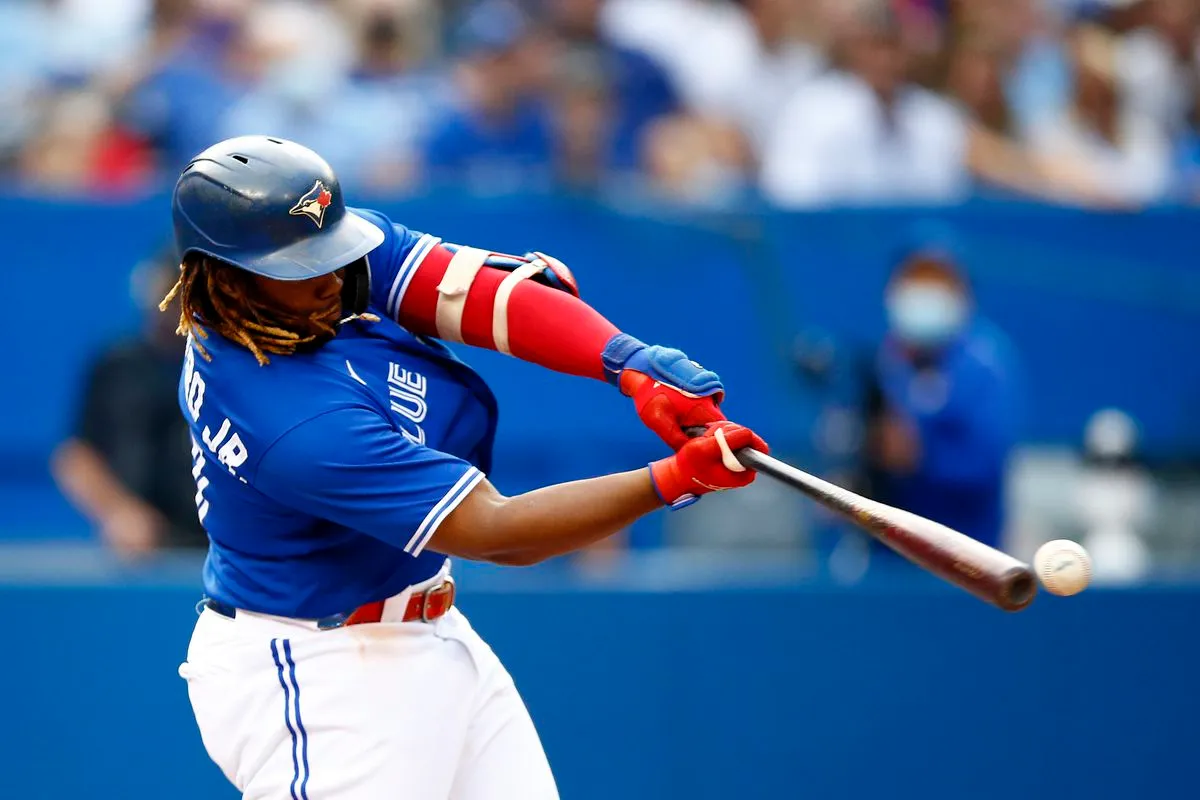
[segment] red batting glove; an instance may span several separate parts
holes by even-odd
[[[718,375],[693,361],[679,350],[660,346],[648,346],[628,334],[618,333],[610,338],[601,355],[605,378],[623,393],[633,399],[637,413],[644,423],[676,451],[689,441],[684,428],[701,426],[726,419],[718,408],[724,397],[724,387]]]
[[[683,430],[689,427],[699,427],[726,419],[717,405],[723,395],[696,396],[659,381],[644,373],[629,369],[622,372],[619,379],[619,390],[632,399],[637,413],[642,422],[677,452],[690,440]]]
[[[665,503],[675,510],[695,502],[702,494],[745,486],[754,480],[756,473],[739,464],[733,452],[747,446],[765,453],[770,451],[765,442],[751,430],[735,423],[726,421],[706,424],[704,435],[688,440],[674,455],[650,464],[651,478],[656,491]]]

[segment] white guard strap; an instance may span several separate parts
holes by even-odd
[[[494,303],[493,326],[493,337],[496,350],[505,354],[511,355],[509,343],[508,313],[507,309],[511,295],[519,282],[540,273],[546,268],[546,264],[539,259],[523,265],[507,275],[498,287]]]
[[[729,470],[733,472],[743,472],[747,469],[737,459],[730,447],[721,428],[715,429],[715,436],[721,453],[723,465]]]
[[[437,288],[439,293],[435,313],[435,319],[438,336],[445,340],[463,343],[461,327],[466,302],[470,288],[477,274],[491,253],[477,248],[463,247],[456,252],[449,264],[443,277]]]

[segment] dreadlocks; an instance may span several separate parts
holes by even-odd
[[[341,307],[335,304],[328,311],[313,315],[298,315],[265,301],[249,273],[217,259],[189,253],[181,263],[179,279],[159,305],[160,310],[166,311],[171,302],[178,299],[180,308],[178,333],[185,336],[191,334],[202,357],[212,359],[199,341],[209,335],[202,325],[247,348],[261,366],[270,363],[266,353],[284,355],[293,354],[300,348],[318,346],[334,337],[341,314]]]

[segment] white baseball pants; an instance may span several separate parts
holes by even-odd
[[[180,674],[187,680],[189,696],[207,753],[248,800],[557,800],[557,790],[542,746],[526,708],[504,666],[456,608],[434,623],[381,622],[320,631],[295,621],[240,612],[233,620],[206,609],[200,615]]]

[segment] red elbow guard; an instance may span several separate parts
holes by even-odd
[[[605,379],[601,354],[610,338],[619,332],[613,324],[577,297],[574,279],[562,264],[539,253],[531,260],[470,248],[453,248],[441,245],[432,249],[414,273],[400,305],[397,321],[415,332],[495,350],[568,374]]]

